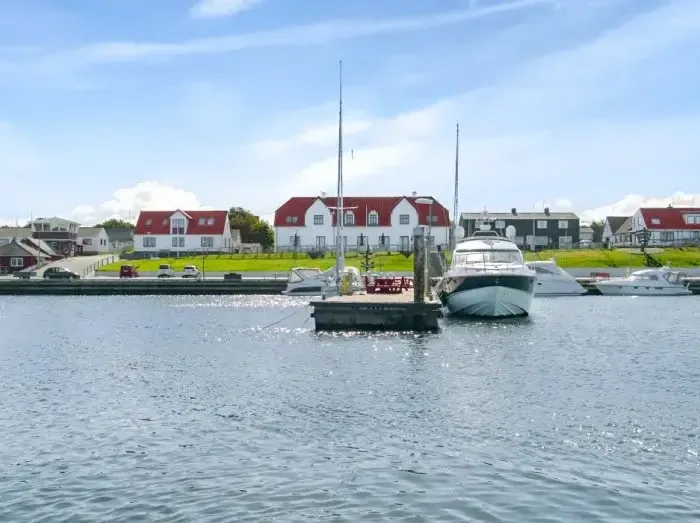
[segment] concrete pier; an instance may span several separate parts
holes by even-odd
[[[439,302],[425,301],[417,303],[413,300],[413,292],[404,292],[400,294],[379,294],[340,296],[329,298],[325,300],[310,302],[313,309],[312,315],[317,331],[402,331],[435,332],[439,330],[438,320],[441,316],[441,307]]]

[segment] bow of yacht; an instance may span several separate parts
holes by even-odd
[[[522,253],[515,243],[498,235],[495,231],[477,231],[470,237],[458,242],[454,251],[450,267],[443,276],[436,287],[435,294],[452,315],[502,318],[528,315],[535,289],[536,273],[526,265]]]

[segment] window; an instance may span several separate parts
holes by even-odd
[[[427,217],[428,223],[432,223],[433,224],[437,223],[438,220],[436,219],[439,218],[435,215],[428,215]]]
[[[662,231],[660,234],[660,240],[663,241],[674,241],[674,232],[672,231]]]
[[[147,219],[145,223],[146,226],[150,226],[152,224],[152,220],[151,219]]]
[[[177,237],[173,237],[172,240],[172,247],[177,247],[178,245],[178,239]]]
[[[171,232],[172,235],[185,235],[185,218],[176,218],[172,219]]]
[[[14,257],[10,258],[10,267],[16,268],[20,268],[24,266],[24,259],[21,257]]]
[[[410,250],[410,237],[408,236],[401,236],[400,239],[400,250],[404,252]]]
[[[388,247],[390,244],[390,237],[386,235],[381,235],[379,238],[380,245],[384,247]]]
[[[427,244],[430,248],[431,247],[435,245],[435,237],[433,236],[428,236],[430,237],[426,237]]]
[[[290,237],[290,245],[295,247],[300,245],[300,237],[297,235],[293,235],[291,236]]]
[[[83,241],[83,245],[88,245],[88,246],[92,245],[92,239],[90,238],[84,238]]]
[[[409,225],[410,223],[410,215],[406,214],[401,214],[399,217],[399,224],[402,225]]]
[[[498,251],[491,250],[485,251],[455,252],[452,262],[453,266],[458,266],[470,264],[495,263],[522,263],[523,259],[521,253],[516,250]]]
[[[178,240],[178,246],[180,247],[184,247],[185,245],[185,238],[183,237],[179,237]]]
[[[324,221],[324,216],[322,215],[314,215],[313,220],[314,225],[323,225]]]
[[[143,238],[143,247],[149,248],[153,248],[156,247],[156,237],[147,236]]]
[[[379,217],[377,212],[373,210],[369,212],[368,217],[368,225],[373,226],[377,226],[378,224],[378,217]]]
[[[206,222],[206,218],[204,217],[200,217],[198,221],[198,224],[201,225],[205,225]]]
[[[167,226],[168,224],[169,219],[168,218],[164,218],[166,219],[163,219],[162,224],[163,226]]]
[[[495,228],[498,229],[505,229],[506,225],[505,224],[505,220],[496,220],[495,223]]]
[[[538,220],[537,223],[537,228],[540,229],[546,229],[547,227],[547,221],[545,220]]]
[[[316,236],[316,247],[320,249],[325,248],[325,244],[326,244],[325,240],[325,236]]]
[[[693,224],[700,225],[700,214],[686,214],[685,217],[686,224]]]
[[[294,216],[287,216],[286,219],[286,223],[297,223],[298,221],[298,217]]]
[[[210,236],[205,236],[201,237],[201,247],[206,248],[212,248],[214,245],[214,238]]]
[[[566,220],[559,220],[558,223],[558,228],[561,229],[568,229],[568,221]]]
[[[367,244],[367,236],[361,235],[360,234],[357,238],[357,243],[358,247],[366,246]]]
[[[655,225],[660,225],[660,219],[658,218],[652,218],[651,221],[652,224]]]
[[[353,226],[355,225],[355,216],[354,212],[350,211],[346,211],[344,217],[344,225]]]

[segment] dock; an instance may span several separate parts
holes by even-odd
[[[396,294],[355,294],[347,296],[337,296],[310,303],[313,308],[312,317],[314,318],[317,331],[400,331],[435,332],[439,330],[438,320],[442,315],[440,302],[433,301],[415,302],[413,291]]]
[[[213,280],[199,280],[178,278],[150,279],[129,278],[62,280],[26,280],[18,278],[0,280],[0,296],[110,296],[125,295],[129,296],[144,295],[279,295],[286,287],[287,281],[266,279],[228,280],[221,279]]]

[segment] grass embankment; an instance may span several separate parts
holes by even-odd
[[[274,253],[269,254],[215,255],[207,256],[204,261],[204,271],[209,272],[286,272],[292,267],[317,267],[324,269],[332,267],[335,262],[331,256],[313,260],[305,254]],[[545,260],[556,258],[558,265],[565,268],[610,267],[645,267],[645,257],[638,251],[587,249],[542,251],[535,253],[525,252],[526,260]],[[99,271],[118,271],[122,263],[132,263],[140,272],[156,272],[160,264],[169,263],[177,272],[187,265],[194,265],[202,269],[202,257],[179,258],[118,262],[100,267]],[[652,256],[661,263],[677,267],[700,267],[700,249],[666,249],[653,252]],[[392,254],[375,254],[372,258],[375,270],[394,272],[412,271],[414,258],[397,253]],[[359,267],[364,258],[354,253],[348,253],[346,264]]]

